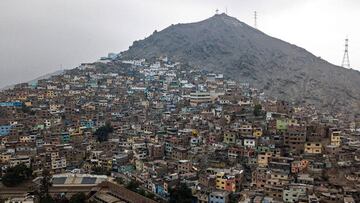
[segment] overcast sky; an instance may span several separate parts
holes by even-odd
[[[360,28],[358,24],[360,17],[360,0],[354,0],[195,0],[68,0],[0,0],[0,87],[11,84],[30,80],[42,75],[59,70],[61,66],[67,69],[75,67],[83,62],[91,62],[110,52],[119,52],[127,49],[134,40],[142,39],[152,33],[155,29],[159,31],[172,24],[199,21],[214,15],[217,8],[224,13],[226,6],[229,14],[250,25],[254,24],[253,16],[254,11],[258,11],[258,28],[264,32],[274,37],[279,38],[302,47],[336,65],[341,65],[344,49],[344,39],[349,35],[349,47],[350,61],[352,68],[360,70]]]

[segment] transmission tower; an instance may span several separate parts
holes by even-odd
[[[342,67],[346,68],[350,68],[350,64],[348,52],[348,41],[349,41],[347,37],[345,40],[345,49],[343,58],[342,63]]]

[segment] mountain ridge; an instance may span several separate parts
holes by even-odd
[[[340,110],[355,111],[360,111],[360,72],[336,66],[316,56],[305,49],[279,39],[270,36],[236,19],[225,14],[218,14],[199,22],[172,25],[159,32],[155,32],[147,38],[135,42],[121,55],[125,58],[150,58],[165,55],[174,60],[188,63],[197,68],[223,73],[236,80],[249,82],[256,87],[262,89],[269,96],[294,102],[312,104],[327,109],[335,108]]]

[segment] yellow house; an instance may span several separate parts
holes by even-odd
[[[224,115],[224,117],[229,125],[230,121],[231,123],[231,115]]]
[[[112,168],[112,159],[108,158],[101,158],[98,164],[101,165],[99,166],[108,169],[106,170],[111,170]]]
[[[49,90],[48,92],[47,90],[46,97],[48,98],[52,98],[56,95],[54,91]]]
[[[85,162],[82,167],[82,169],[83,169],[87,172],[89,172],[90,171],[92,167],[91,163],[87,162]]]
[[[18,95],[17,99],[22,101],[27,100],[28,96],[27,98],[27,95]]]
[[[27,143],[31,141],[31,140],[30,136],[20,136],[19,139],[19,141],[23,143]]]
[[[49,108],[50,108],[51,111],[55,111],[59,110],[61,106],[58,104],[51,104]]]
[[[336,146],[340,146],[341,140],[341,131],[333,131],[331,134],[331,144]]]
[[[297,125],[298,123],[299,122],[295,119],[288,119],[287,122],[288,125]]]
[[[229,175],[224,173],[224,172],[220,172],[216,174],[216,189],[221,190],[223,190],[231,192],[235,192],[237,188],[236,187],[236,183],[240,180],[233,175]]]
[[[198,135],[198,131],[196,129],[192,129],[192,136],[197,137]]]
[[[272,152],[265,152],[267,153],[259,154],[258,153],[257,162],[259,167],[267,167],[268,165],[269,158],[273,157],[272,156]]]
[[[38,96],[38,100],[43,100],[44,99],[44,95],[43,94],[39,94]]]
[[[73,136],[78,136],[83,134],[83,131],[79,128],[75,129],[77,130],[72,131],[70,135]]]
[[[322,144],[319,142],[307,142],[309,143],[305,143],[304,148],[304,152],[310,154],[321,154],[322,152]]]
[[[24,103],[25,105],[26,106],[31,107],[32,106],[32,102],[30,101],[28,101]]]
[[[3,144],[7,143],[8,141],[8,137],[3,137],[1,138],[0,136],[0,143]]]
[[[235,133],[230,132],[226,132],[225,134],[224,132],[224,137],[223,142],[227,144],[235,144],[236,142],[236,137]]]
[[[253,131],[253,136],[259,138],[257,137],[261,137],[263,134],[263,133],[261,128],[254,128]]]
[[[11,157],[11,154],[7,154],[3,153],[5,154],[0,154],[0,163],[8,163]]]
[[[223,180],[223,176],[225,175],[224,172],[220,172],[216,174],[216,188],[219,189],[224,189],[225,187],[225,180]]]
[[[135,160],[135,166],[136,170],[142,172],[144,168],[144,162],[141,160]]]

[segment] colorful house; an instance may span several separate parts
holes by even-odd
[[[236,134],[231,132],[226,132],[225,134],[224,132],[224,137],[223,142],[227,144],[235,144],[236,142]]]
[[[336,146],[340,146],[341,142],[341,131],[332,131],[331,134],[331,144]]]
[[[303,171],[308,167],[309,163],[309,161],[307,160],[302,160],[298,161],[293,161],[291,164],[291,172],[295,174],[296,173],[302,172]]]
[[[0,126],[0,136],[5,136],[9,134],[12,127],[11,125],[2,125],[4,126]]]
[[[287,123],[286,119],[277,119],[276,122],[276,127],[277,131],[282,131],[282,132],[287,130],[288,126],[288,121]]]
[[[304,152],[310,154],[321,154],[322,152],[322,144],[319,142],[307,142],[309,143],[305,143],[304,148]]]
[[[262,128],[253,128],[253,136],[257,138],[262,136],[263,134]]]
[[[70,134],[68,132],[64,132],[62,133],[61,134],[61,142],[62,144],[67,143],[71,142],[70,141]]]
[[[235,174],[233,175],[227,174],[223,172],[220,172],[216,174],[216,189],[221,190],[229,191],[230,192],[234,192],[241,188],[240,187],[241,178],[240,174]]]

